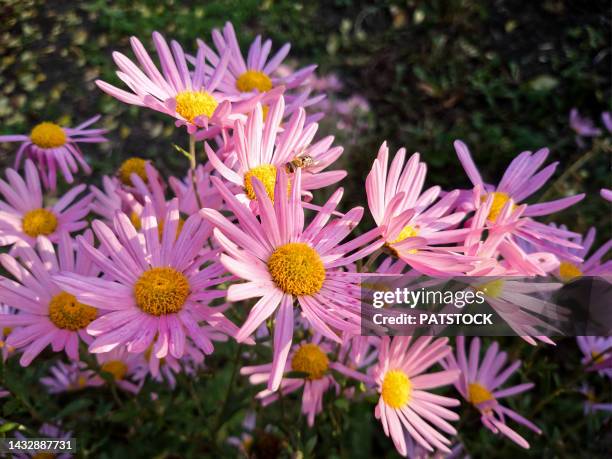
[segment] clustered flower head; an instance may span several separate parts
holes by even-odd
[[[519,366],[493,341],[481,357],[480,340],[473,339],[467,356],[464,338],[361,336],[365,324],[361,316],[360,282],[368,273],[490,276],[492,281],[480,286],[512,328],[532,344],[555,342],[536,333],[541,322],[531,314],[549,304],[528,296],[529,286],[504,280],[504,276],[554,276],[567,283],[583,275],[611,275],[612,265],[604,260],[612,241],[586,258],[594,239],[594,229],[585,236],[540,220],[580,202],[584,193],[538,204],[529,199],[552,177],[558,163],[546,164],[548,149],[519,153],[495,186],[483,180],[465,143],[455,141],[458,158],[473,186],[467,189],[445,190],[436,185],[428,187],[425,157],[401,147],[394,156],[384,141],[365,180],[366,203],[376,225],[371,229],[357,228],[366,210],[362,206],[340,212],[343,189],[337,185],[347,174],[333,165],[344,153],[331,136],[318,137],[318,89],[336,87],[314,77],[315,64],[293,71],[282,66],[290,44],[273,52],[272,42],[258,36],[243,54],[232,24],[212,32],[212,48],[200,39],[192,54],[155,31],[153,41],[159,64],[155,63],[139,38],[130,38],[134,58],[113,52],[118,77],[128,90],[97,80],[100,89],[124,103],[149,108],[168,115],[178,127],[187,127],[190,166],[184,177],[165,177],[152,160],[128,157],[113,176],[104,176],[100,187],[79,185],[54,198],[58,170],[70,185],[79,169],[90,170],[77,144],[103,142],[105,130],[90,128],[97,116],[72,129],[46,121],[35,126],[29,135],[0,136],[0,141],[18,141],[15,168],[5,169],[6,180],[0,179],[0,244],[10,251],[0,255],[0,339],[5,359],[17,354],[23,367],[32,364],[44,351],[65,352],[69,362],[59,361],[41,382],[52,393],[94,389],[112,382],[128,393],[138,393],[147,378],[175,387],[177,374],[196,375],[217,346],[230,340],[244,344],[246,363],[239,372],[262,390],[255,396],[264,406],[301,393],[302,411],[310,427],[324,410],[325,398],[377,397],[373,413],[400,454],[445,454],[462,449],[456,440],[459,396],[481,412],[482,425],[528,449],[528,441],[506,423],[510,420],[540,434],[538,427],[502,403],[502,399],[530,390],[531,382],[502,388]],[[579,341],[588,368],[609,377],[610,342],[586,338]],[[270,362],[251,362],[253,345],[271,348]],[[572,126],[583,135],[600,135],[573,113]],[[328,199],[319,200],[315,190],[326,188]],[[82,359],[86,348],[95,358]]]

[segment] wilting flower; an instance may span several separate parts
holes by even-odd
[[[217,90],[225,72],[231,54],[227,52],[215,62],[206,63],[207,56],[203,48],[198,51],[194,72],[189,71],[183,49],[177,41],[171,41],[171,48],[159,32],[153,32],[153,40],[160,62],[162,71],[160,72],[140,41],[135,36],[130,39],[132,49],[141,68],[120,52],[113,52],[113,58],[118,67],[117,76],[129,87],[132,92],[125,91],[100,80],[96,80],[96,84],[106,93],[125,103],[147,107],[176,118],[176,126],[185,125],[189,133],[194,133],[198,127],[208,128],[209,125],[226,126],[231,116],[231,106],[224,93]],[[207,70],[211,65],[214,70],[211,75]]]
[[[464,212],[450,213],[459,192],[455,191],[447,194],[434,205],[441,192],[440,187],[435,186],[422,193],[426,172],[426,165],[421,161],[418,153],[413,154],[404,167],[406,151],[402,148],[398,152],[388,170],[388,146],[383,143],[366,179],[366,189],[369,208],[377,225],[382,228],[382,235],[388,248],[403,261],[421,272],[431,275],[449,275],[449,273],[464,273],[469,269],[465,258],[453,252],[457,247],[434,247],[440,244],[452,244],[463,241],[470,229],[454,229],[465,216]]]
[[[213,351],[212,341],[200,324],[205,321],[231,334],[236,329],[223,315],[221,311],[209,306],[209,302],[221,296],[223,292],[205,289],[223,282],[223,268],[214,261],[214,253],[201,254],[207,226],[197,214],[189,218],[179,231],[178,201],[174,198],[169,204],[160,238],[159,221],[155,216],[152,204],[147,198],[142,217],[142,239],[126,214],[118,212],[114,219],[114,232],[100,220],[93,221],[93,229],[102,246],[95,248],[91,242],[79,237],[80,248],[90,256],[104,274],[103,279],[64,272],[54,278],[67,291],[76,296],[78,300],[94,306],[106,308],[111,311],[90,324],[87,331],[96,338],[89,347],[92,353],[106,353],[121,345],[127,345],[128,352],[143,353],[153,342],[153,352],[160,359],[169,354],[179,359],[184,354],[187,338],[191,339],[206,355]]]
[[[284,104],[284,97],[279,97],[272,106],[264,125],[261,105],[257,104],[254,112],[250,114],[245,124],[240,122],[236,123],[232,140],[235,150],[235,155],[231,155],[224,163],[208,144],[206,150],[211,163],[224,178],[239,188],[238,199],[246,204],[256,200],[252,179],[257,178],[264,186],[267,194],[273,201],[277,170],[302,170],[301,191],[306,194],[311,190],[321,188],[336,183],[346,176],[346,171],[339,170],[322,172],[342,154],[343,149],[339,147],[330,148],[334,137],[329,136],[311,145],[318,126],[314,123],[305,126],[305,113],[303,109],[298,110],[279,134]]]
[[[480,362],[480,339],[476,337],[472,339],[468,356],[466,358],[465,340],[464,336],[457,336],[456,341],[457,348],[456,356],[452,354],[445,359],[444,366],[449,369],[457,369],[461,371],[459,379],[455,382],[455,386],[465,400],[469,402],[480,411],[482,423],[493,432],[502,434],[524,448],[529,448],[529,443],[521,436],[506,424],[506,417],[511,419],[539,434],[541,430],[531,422],[512,410],[500,404],[500,399],[522,393],[531,389],[535,385],[531,383],[525,383],[503,389],[500,388],[521,365],[521,361],[516,361],[504,368],[507,358],[506,352],[499,352],[498,342],[493,342],[488,348],[484,358]]]
[[[307,416],[308,425],[312,428],[316,416],[323,410],[323,396],[328,391],[334,391],[337,396],[341,389],[330,370],[334,370],[351,378],[357,377],[358,380],[365,381],[366,377],[336,361],[329,361],[333,348],[330,343],[324,342],[318,334],[310,341],[304,341],[292,348],[284,370],[285,374],[295,372],[302,373],[304,377],[290,376],[283,377],[277,392],[266,389],[257,394],[256,398],[261,400],[262,405],[266,406],[284,396],[294,392],[302,388],[302,413]],[[265,383],[270,379],[274,364],[265,364],[263,365],[243,367],[239,372],[243,375],[248,375],[250,383],[255,385]]]
[[[74,243],[67,233],[60,233],[57,251],[48,238],[39,237],[35,249],[23,243],[17,245],[15,253],[21,261],[8,254],[0,254],[0,263],[16,280],[0,277],[0,300],[18,310],[18,314],[0,314],[0,326],[13,328],[5,344],[24,350],[20,360],[21,366],[26,366],[50,344],[54,352],[65,351],[69,358],[74,360],[78,359],[79,338],[86,342],[91,341],[85,329],[98,315],[98,310],[89,304],[81,302],[64,290],[54,281],[52,276],[60,271],[68,272],[88,276],[96,276],[98,271],[84,252],[75,250]],[[90,242],[94,239],[88,230],[82,238]]]
[[[36,125],[31,131],[29,135],[0,135],[0,142],[23,142],[16,153],[15,169],[19,168],[23,156],[33,160],[37,165],[41,175],[44,186],[55,191],[57,182],[57,169],[61,172],[68,184],[74,182],[73,174],[77,172],[80,165],[85,173],[91,173],[91,169],[85,160],[81,151],[78,146],[79,143],[99,143],[107,140],[104,136],[108,130],[102,129],[86,129],[100,119],[100,115],[91,118],[74,128],[62,127],[52,122],[43,122]]]
[[[95,377],[94,371],[86,368],[88,367],[84,362],[76,361],[65,362],[59,361],[50,368],[50,375],[41,378],[40,382],[47,390],[50,394],[55,394],[80,390],[88,387],[91,379]]]
[[[82,184],[70,189],[51,206],[44,206],[39,176],[32,161],[27,160],[25,167],[25,181],[14,169],[6,168],[6,175],[8,182],[0,179],[0,192],[4,197],[4,201],[0,199],[0,246],[11,245],[20,240],[34,246],[37,236],[46,236],[53,242],[58,242],[60,232],[70,233],[82,230],[88,225],[84,219],[88,213],[92,196],[80,197],[76,203],[72,202],[86,189],[86,185]]]
[[[518,155],[507,168],[499,184],[495,186],[484,183],[466,145],[457,139],[454,144],[459,159],[463,167],[474,186],[480,186],[484,193],[480,200],[485,201],[489,193],[494,197],[488,217],[489,221],[495,223],[499,214],[511,198],[516,206],[542,187],[552,175],[559,163],[553,163],[538,171],[548,156],[549,150],[545,148],[533,153],[526,151]],[[526,240],[539,249],[557,254],[558,246],[579,248],[574,244],[566,240],[577,234],[557,229],[536,221],[531,218],[550,214],[564,209],[578,202],[584,198],[584,193],[573,196],[537,204],[528,204],[523,213],[523,217],[528,217],[525,223],[514,232],[513,236]],[[467,208],[474,208],[468,203]]]
[[[457,430],[446,421],[454,421],[459,419],[458,415],[445,407],[460,405],[458,400],[426,391],[453,383],[460,373],[455,369],[426,374],[424,372],[452,352],[447,338],[420,337],[415,339],[411,337],[392,337],[384,336],[380,342],[379,359],[377,365],[371,368],[371,377],[376,386],[377,391],[381,394],[375,410],[375,417],[381,420],[385,434],[391,437],[396,448],[401,455],[407,456],[406,434],[429,452],[435,448],[448,453],[451,442],[440,433],[437,429],[454,436]]]
[[[592,336],[578,336],[576,339],[579,347],[584,356],[582,360],[582,363],[591,369],[597,369],[599,374],[612,379],[612,337]],[[602,367],[602,363],[609,361],[607,367]],[[596,368],[598,366],[601,368]]]
[[[377,235],[377,231],[371,231],[347,243],[340,244],[349,234],[361,218],[363,209],[355,208],[333,223],[327,224],[341,197],[342,190],[336,191],[309,225],[304,229],[304,212],[300,200],[301,174],[299,169],[295,174],[289,198],[271,200],[263,183],[256,179],[252,181],[253,191],[259,205],[260,214],[259,219],[233,195],[218,178],[212,178],[239,223],[239,227],[214,209],[202,209],[201,214],[215,226],[214,236],[225,253],[221,255],[221,263],[233,274],[249,282],[230,285],[226,297],[231,302],[261,297],[251,309],[247,319],[236,336],[237,341],[244,341],[276,311],[274,330],[274,356],[267,389],[275,390],[279,387],[292,340],[294,325],[294,303],[297,298],[303,314],[314,330],[334,341],[341,341],[334,329],[359,335],[361,322],[360,317],[359,273],[343,272],[342,268],[376,250],[383,242],[369,244]],[[288,175],[280,169],[277,173],[274,193],[278,196],[286,195],[289,186]]]

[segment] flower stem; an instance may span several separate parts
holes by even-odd
[[[193,171],[195,171],[196,165],[196,152],[195,141],[195,137],[192,133],[191,135],[190,133],[189,138],[190,168]]]

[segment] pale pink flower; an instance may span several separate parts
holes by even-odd
[[[251,309],[247,319],[235,338],[240,342],[245,340],[276,311],[274,331],[274,356],[267,389],[275,390],[279,387],[292,340],[294,325],[294,302],[298,301],[301,311],[313,329],[332,340],[341,342],[336,330],[360,334],[360,316],[359,273],[343,272],[342,268],[376,250],[383,242],[370,243],[377,237],[377,231],[371,231],[351,241],[341,244],[360,220],[364,209],[354,208],[343,217],[327,224],[340,199],[343,190],[336,191],[309,225],[304,228],[304,212],[300,200],[301,172],[298,168],[293,180],[289,199],[277,199],[272,202],[263,184],[258,180],[253,180],[252,185],[259,207],[259,219],[233,195],[218,178],[212,178],[240,225],[234,224],[214,209],[202,209],[201,214],[215,226],[214,235],[224,252],[221,256],[221,262],[231,273],[249,282],[230,285],[226,297],[231,302],[261,297]],[[275,196],[285,196],[289,185],[287,173],[279,169],[276,177]]]
[[[34,246],[37,236],[46,236],[53,242],[58,242],[60,233],[65,232],[71,233],[79,231],[87,227],[87,221],[84,220],[88,213],[92,196],[78,197],[87,188],[83,183],[69,190],[52,205],[45,206],[39,176],[35,166],[31,160],[27,160],[25,167],[25,179],[14,170],[10,168],[5,169],[8,182],[0,179],[0,193],[4,196],[4,200],[0,200],[0,246],[11,245],[20,240]]]
[[[73,183],[74,179],[73,174],[77,172],[80,167],[87,174],[91,174],[91,169],[85,160],[78,144],[83,143],[101,143],[107,140],[104,136],[108,131],[104,129],[86,129],[100,119],[100,114],[87,120],[74,128],[63,127],[51,122],[42,122],[35,126],[28,135],[0,135],[0,142],[22,142],[16,154],[15,166],[17,170],[24,156],[35,162],[41,175],[44,187],[55,191],[57,183],[57,170],[59,169],[67,183]]]
[[[125,346],[119,346],[108,352],[96,354],[96,359],[98,363],[100,374],[94,376],[88,381],[88,385],[93,387],[106,385],[107,381],[100,375],[107,372],[112,378],[115,384],[121,389],[134,394],[138,393],[145,381],[147,373],[147,364],[143,354],[128,352]]]
[[[53,279],[53,275],[61,271],[88,276],[96,276],[99,272],[85,253],[75,250],[74,243],[67,233],[60,233],[57,250],[46,237],[39,237],[36,244],[36,249],[23,243],[17,245],[15,251],[16,258],[8,254],[0,254],[0,264],[16,280],[0,277],[0,301],[17,309],[19,314],[0,314],[0,327],[13,327],[6,344],[24,352],[20,360],[21,366],[26,366],[50,344],[55,353],[64,350],[70,359],[78,359],[79,338],[88,343],[91,339],[85,329],[98,315],[98,310],[89,304],[79,302],[75,297],[64,290]],[[94,238],[88,230],[82,238],[91,242]]]
[[[464,336],[457,336],[456,341],[457,348],[456,355],[452,354],[445,359],[444,366],[449,369],[457,369],[461,371],[461,375],[455,383],[455,386],[465,400],[471,403],[480,411],[482,423],[494,433],[504,435],[523,448],[529,448],[529,443],[515,431],[506,424],[507,417],[539,434],[541,430],[531,422],[512,410],[500,404],[499,399],[519,394],[531,389],[535,385],[531,383],[524,383],[504,389],[500,388],[521,365],[521,361],[516,361],[504,368],[507,358],[507,354],[499,351],[498,342],[493,342],[488,348],[484,358],[480,362],[480,339],[476,337],[472,339],[468,356],[466,356],[465,341]]]

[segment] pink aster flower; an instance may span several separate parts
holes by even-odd
[[[225,126],[232,117],[231,105],[224,93],[217,91],[231,57],[229,52],[224,53],[222,57],[215,62],[206,63],[207,56],[203,48],[198,51],[194,72],[189,71],[183,50],[178,42],[172,41],[170,46],[159,32],[153,32],[153,40],[161,65],[161,73],[154,63],[142,44],[135,36],[130,39],[131,45],[140,67],[120,52],[113,52],[113,58],[118,67],[117,75],[133,92],[127,92],[101,80],[96,80],[96,84],[105,92],[123,102],[129,104],[147,107],[175,118],[177,126],[185,125],[190,134],[195,133],[198,127]],[[210,64],[214,70],[209,75]]]
[[[469,402],[480,411],[482,423],[494,433],[504,435],[523,448],[529,449],[529,443],[515,431],[506,424],[507,417],[539,434],[541,430],[531,422],[512,410],[500,404],[500,399],[519,394],[531,389],[535,385],[531,383],[526,383],[502,389],[501,387],[508,379],[521,365],[521,361],[516,361],[504,368],[507,358],[507,354],[499,351],[498,342],[493,342],[488,348],[484,358],[480,362],[480,338],[472,338],[468,357],[466,357],[465,340],[464,336],[458,336],[456,340],[457,346],[456,356],[452,354],[445,360],[444,364],[447,368],[460,370],[461,374],[455,386],[465,400]]]
[[[449,192],[435,204],[441,192],[440,187],[434,186],[422,193],[426,172],[426,165],[421,161],[418,153],[413,154],[404,166],[406,151],[403,147],[398,151],[389,169],[388,166],[389,150],[385,141],[381,146],[371,170],[366,179],[366,189],[370,211],[377,225],[382,228],[382,235],[388,248],[398,257],[413,268],[428,275],[444,275],[465,273],[469,268],[469,260],[456,253],[457,247],[439,247],[440,244],[453,244],[463,241],[470,229],[455,229],[465,216],[464,212],[450,212],[460,191]]]
[[[599,366],[598,373],[602,376],[606,376],[612,379],[612,350],[612,337],[586,336],[578,336],[576,339],[579,347],[584,356],[581,363],[590,367]],[[608,366],[606,367],[598,365],[608,361]]]
[[[284,98],[280,97],[273,104],[264,124],[261,104],[257,104],[254,112],[250,114],[245,124],[237,122],[231,139],[236,153],[223,162],[207,143],[205,147],[208,157],[215,168],[224,178],[239,189],[238,199],[245,204],[255,200],[255,196],[252,178],[256,178],[263,183],[268,196],[273,199],[277,170],[282,169],[291,171],[302,168],[301,192],[310,196],[310,190],[326,187],[339,181],[346,176],[346,171],[341,170],[324,172],[323,170],[333,163],[343,152],[342,146],[330,148],[334,138],[329,136],[315,143],[311,143],[319,126],[315,122],[305,126],[305,113],[302,108],[296,112],[281,132],[280,121],[284,108]]]
[[[78,359],[79,338],[87,343],[91,341],[85,329],[98,315],[98,310],[86,303],[79,302],[75,297],[62,289],[53,279],[53,275],[60,271],[95,276],[99,273],[85,253],[75,250],[74,243],[66,232],[59,235],[57,250],[49,240],[42,236],[38,238],[35,249],[29,245],[21,243],[16,246],[15,254],[19,258],[6,254],[0,255],[0,264],[16,280],[0,277],[0,300],[18,310],[19,314],[8,314],[0,315],[0,327],[13,327],[6,344],[23,351],[20,361],[21,366],[28,366],[35,357],[50,344],[55,353],[64,350],[70,359]],[[94,238],[88,230],[81,238],[91,242]]]
[[[564,282],[568,282],[576,278],[583,276],[599,276],[612,274],[612,260],[603,261],[612,247],[612,240],[609,240],[598,249],[588,256],[596,236],[596,229],[592,226],[583,237],[579,235],[571,240],[581,247],[580,249],[566,249],[557,254],[561,261],[559,266],[555,273],[558,278]],[[560,229],[565,230],[568,228],[561,224]]]
[[[57,180],[57,170],[59,169],[67,183],[73,183],[74,179],[73,174],[77,172],[80,165],[85,174],[91,174],[91,169],[85,160],[78,144],[83,143],[100,143],[107,140],[104,136],[108,130],[102,129],[86,129],[100,119],[100,114],[87,120],[74,128],[63,127],[51,122],[42,122],[35,126],[28,135],[0,135],[0,142],[22,142],[16,154],[15,169],[19,168],[23,156],[33,160],[36,164],[42,176],[42,180],[45,187],[52,190],[56,190]]]
[[[459,406],[459,400],[435,394],[427,390],[451,384],[458,378],[459,371],[455,369],[425,374],[422,373],[452,352],[447,338],[420,337],[414,339],[410,337],[398,337],[390,338],[386,336],[381,339],[378,363],[369,371],[380,397],[374,413],[376,418],[381,420],[385,434],[391,437],[396,448],[400,455],[406,456],[408,451],[405,436],[409,435],[417,443],[430,452],[435,448],[448,453],[451,442],[437,430],[453,435],[457,433],[455,429],[448,421],[459,420],[459,415],[445,407]]]
[[[478,171],[467,147],[463,142],[456,140],[454,144],[459,159],[463,167],[474,186],[480,186],[484,193],[481,199],[484,201],[489,194],[493,194],[493,203],[487,219],[494,223],[506,203],[511,198],[516,206],[541,188],[554,173],[558,163],[553,163],[538,171],[548,156],[549,150],[545,148],[533,153],[526,151],[518,155],[511,163],[497,186],[485,184]],[[528,220],[514,233],[514,237],[526,240],[541,250],[554,253],[558,253],[558,246],[579,248],[574,244],[566,240],[577,235],[567,231],[556,230],[542,223],[537,222],[532,218],[551,214],[564,209],[578,202],[584,198],[584,193],[573,196],[537,204],[528,204],[522,215]],[[470,209],[474,208],[468,202],[465,207]]]
[[[335,210],[342,194],[342,189],[336,191],[308,226],[304,226],[304,212],[300,201],[301,173],[299,168],[294,176],[289,199],[277,199],[272,202],[263,184],[258,180],[252,180],[253,191],[260,207],[259,219],[233,195],[218,178],[212,178],[240,225],[234,224],[214,209],[202,209],[201,214],[215,226],[214,235],[224,252],[219,259],[229,272],[248,282],[230,285],[226,297],[231,302],[260,297],[236,336],[239,342],[246,340],[269,317],[276,312],[274,331],[274,356],[267,388],[274,391],[279,388],[292,340],[294,325],[294,304],[297,299],[304,316],[313,329],[331,340],[341,342],[336,330],[360,334],[360,304],[359,273],[342,271],[342,268],[367,255],[380,247],[382,241],[371,243],[377,236],[377,230],[371,231],[351,241],[341,244],[360,220],[364,209],[354,208],[342,217],[328,224],[331,214]],[[286,195],[289,186],[287,173],[280,169],[276,176],[275,192],[277,196]]]
[[[304,341],[297,345],[293,346],[285,365],[284,374],[294,372],[303,373],[304,377],[284,376],[277,391],[265,389],[257,394],[256,398],[260,400],[264,407],[278,400],[281,396],[285,396],[303,388],[302,399],[302,412],[307,418],[308,425],[312,428],[316,416],[323,411],[323,397],[326,392],[333,391],[337,396],[340,391],[340,387],[331,371],[332,370],[359,381],[366,381],[365,376],[337,361],[330,361],[333,350],[331,343],[323,341],[320,335],[316,335],[311,341]],[[254,386],[269,381],[273,367],[272,363],[254,366],[247,366],[240,369],[240,374],[249,376],[249,380]]]
[[[64,362],[60,361],[50,368],[50,374],[40,379],[41,384],[46,388],[49,393],[56,394],[81,390],[89,386],[91,379],[95,377],[94,370],[87,369],[87,365],[83,362],[77,361]]]
[[[570,127],[576,132],[577,136],[582,137],[596,137],[602,134],[601,129],[595,127],[592,119],[586,118],[580,115],[580,114],[576,108],[572,108],[569,115],[569,119]]]
[[[99,367],[100,373],[105,373],[110,374],[114,382],[120,389],[135,394],[139,392],[146,378],[147,372],[147,363],[142,353],[134,353],[128,352],[125,346],[119,346],[108,352],[95,354]],[[96,375],[88,381],[88,385],[93,387],[106,385],[107,381],[100,375]]]
[[[62,440],[66,441],[72,438],[72,432],[63,432],[59,427],[46,423],[41,426],[37,436],[40,438]],[[33,449],[31,450],[27,450],[12,455],[13,459],[39,459],[41,452]],[[67,453],[60,453],[53,455],[54,459],[72,459],[74,455]],[[28,440],[22,433],[15,429],[15,436],[17,440],[24,441]]]
[[[32,161],[27,160],[25,167],[25,179],[12,169],[6,168],[6,175],[8,182],[0,179],[0,192],[5,199],[0,201],[0,246],[7,246],[22,241],[34,246],[37,236],[46,236],[53,242],[57,242],[61,233],[66,232],[71,233],[79,231],[87,227],[87,223],[84,219],[89,211],[89,204],[94,197],[90,196],[80,197],[77,202],[73,202],[87,188],[83,183],[69,190],[52,205],[45,206],[38,173]]]
[[[160,238],[159,224],[151,202],[147,198],[142,217],[142,238],[137,232],[127,215],[118,211],[113,222],[114,231],[98,219],[92,225],[101,247],[95,248],[91,242],[79,237],[80,248],[92,258],[104,274],[103,279],[65,272],[55,277],[56,281],[67,291],[85,303],[111,311],[88,325],[88,332],[96,338],[89,347],[92,353],[105,353],[125,344],[130,353],[142,353],[153,343],[153,353],[160,359],[169,354],[177,358],[183,357],[188,337],[207,355],[213,351],[211,339],[202,327],[202,321],[232,334],[236,329],[223,315],[221,310],[208,305],[210,301],[223,295],[222,291],[206,289],[222,282],[223,267],[215,262],[215,253],[202,253],[207,225],[197,214],[190,217],[179,232],[178,200],[174,199],[169,204]]]
[[[221,209],[222,205],[222,197],[213,185],[211,179],[211,173],[205,170],[204,166],[200,164],[194,171],[189,170],[188,174],[183,180],[173,177],[169,177],[169,184],[175,195],[179,200],[179,210],[187,215],[191,215],[206,207],[210,208]]]

